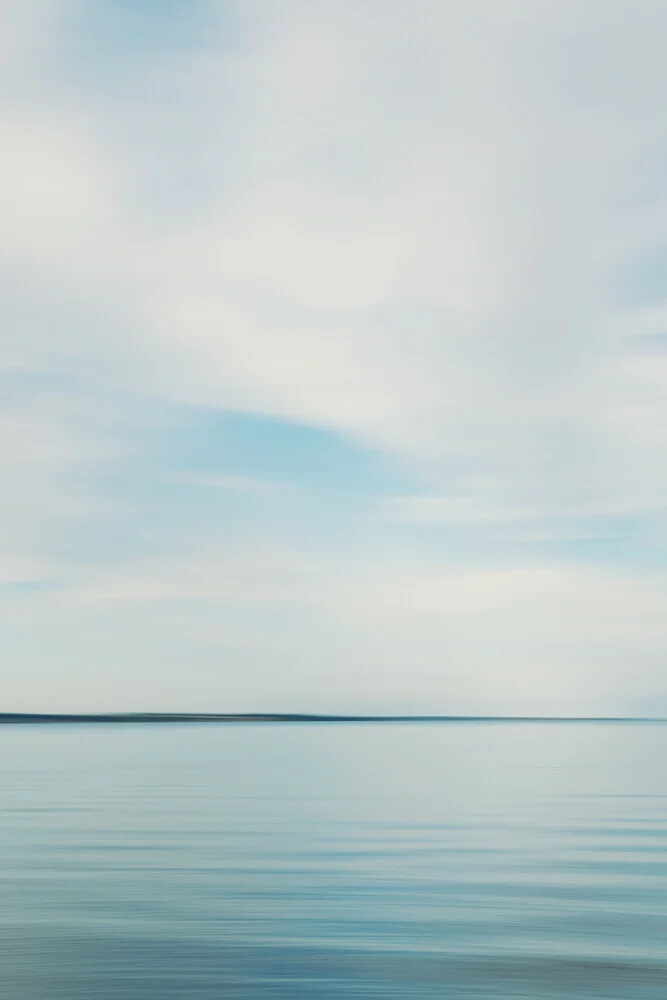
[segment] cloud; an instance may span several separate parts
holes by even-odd
[[[67,408],[51,400],[38,401],[28,396],[4,404],[0,411],[0,465],[2,480],[0,495],[0,562],[4,582],[48,579],[57,572],[62,549],[67,547],[67,536],[81,529],[82,524],[103,506],[103,501],[92,493],[79,478],[81,471],[103,460],[105,453],[103,443],[93,434],[86,433],[81,425],[79,413],[67,413]]]
[[[665,697],[665,683],[661,651],[664,647],[667,588],[664,578],[564,563],[531,563],[490,567],[386,566],[370,580],[363,575],[349,595],[350,607],[358,619],[358,642],[353,644],[352,659],[365,676],[362,663],[375,663],[381,689],[408,700],[441,706],[441,710],[542,713],[576,711],[622,713],[624,705],[642,703],[644,711],[651,712],[650,699],[638,693],[653,690],[653,698]]]
[[[120,570],[100,570],[85,574],[64,590],[60,598],[69,603],[106,602],[226,602],[232,605],[244,604],[273,605],[294,604],[303,610],[312,604],[320,606],[326,602],[325,590],[327,578],[318,562],[286,546],[280,547],[270,541],[245,540],[218,545],[202,553],[193,543],[185,554],[176,552],[148,561],[126,560]]]
[[[662,577],[627,582],[620,567],[581,571],[575,561],[548,570],[516,558],[519,568],[478,567],[409,571],[425,523],[526,537],[569,519],[580,534],[598,538],[613,517],[649,518],[657,538],[667,499],[664,344],[667,297],[660,264],[667,240],[664,34],[667,12],[657,0],[451,2],[423,0],[405,6],[372,0],[291,0],[197,4],[187,31],[151,31],[149,11],[130,38],[102,31],[92,7],[70,0],[7,2],[3,6],[0,129],[5,169],[0,192],[0,284],[7,298],[0,336],[0,362],[9,393],[0,411],[5,566],[42,567],[81,597],[231,602],[239,585],[249,599],[274,593],[299,606],[346,608],[348,655],[405,665],[416,642],[435,679],[442,633],[432,623],[440,612],[470,673],[459,690],[473,690],[476,662],[485,677],[501,646],[506,669],[530,682],[523,668],[537,656],[570,664],[562,690],[603,684],[595,663],[619,659],[606,637],[628,623],[621,646],[634,656],[654,659],[659,625],[623,614],[623,594],[640,602],[662,601]],[[116,565],[66,541],[85,535],[133,537],[130,527],[93,513],[120,501],[114,455],[143,449],[151,477],[149,434],[127,432],[150,412],[167,422],[189,408],[246,413],[327,429],[360,448],[393,456],[413,484],[403,495],[372,500],[373,525],[359,504],[357,532],[392,550],[405,580],[391,585],[415,613],[393,649],[385,647],[340,595],[345,580],[361,609],[383,604],[386,587],[372,569],[315,554],[316,567],[287,582],[230,545],[226,509],[205,515],[210,547],[179,554],[165,537],[162,562],[121,554]],[[209,469],[242,506],[254,488],[253,472]],[[597,609],[566,641],[570,592]],[[156,519],[180,540],[192,523],[160,508],[156,493]],[[298,542],[290,519],[289,538],[297,553],[309,546],[307,526]],[[273,552],[277,543],[260,520],[256,532]],[[27,384],[50,386],[41,403]]]
[[[218,707],[252,704],[258,710],[369,710],[538,714],[651,712],[667,695],[662,659],[666,637],[667,583],[662,576],[544,561],[491,566],[452,566],[376,553],[360,557],[351,568],[293,549],[272,549],[247,539],[205,555],[193,551],[125,565],[122,570],[81,573],[65,590],[25,595],[6,622],[9,637],[38,610],[41,630],[21,637],[15,662],[19,674],[49,673],[56,661],[63,683],[59,702],[84,709],[99,703],[101,664],[104,674],[102,687],[119,707],[128,695],[161,708],[201,709],[202,699]],[[49,644],[51,656],[34,658],[34,645]],[[68,658],[73,648],[88,652]],[[133,663],[131,680],[123,663]]]
[[[595,6],[596,18],[568,3],[537,13],[524,3],[466,6],[423,3],[408,16],[396,10],[379,22],[376,5],[264,5],[261,25],[246,6],[234,9],[242,48],[172,51],[152,77],[147,66],[138,93],[121,91],[105,120],[94,102],[71,96],[14,130],[15,171],[29,182],[11,188],[21,232],[7,237],[10,251],[50,255],[52,268],[85,274],[103,303],[113,302],[125,330],[103,351],[115,357],[114,376],[133,388],[183,400],[294,418],[340,429],[417,461],[440,481],[464,455],[496,502],[543,502],[546,495],[570,504],[615,489],[628,449],[605,424],[605,415],[633,404],[633,380],[608,374],[626,345],[619,343],[615,286],[626,255],[642,251],[619,237],[660,200],[650,181],[642,200],[629,203],[640,165],[648,176],[658,171],[665,139],[657,94],[663,60],[653,42],[665,17],[654,4]],[[200,158],[214,156],[221,179],[194,208],[179,210],[144,197],[147,157],[156,148],[179,165],[182,189],[197,181]],[[156,133],[157,96],[177,105],[170,131]],[[616,78],[630,63],[634,74],[622,93]],[[195,135],[185,134],[188,111],[197,110]],[[41,164],[53,163],[46,186]],[[647,321],[641,304],[637,324]]]

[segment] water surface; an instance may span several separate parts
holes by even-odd
[[[652,725],[480,725],[255,724],[206,726],[29,726],[0,728],[0,994],[10,1000],[153,1000],[393,998],[537,998],[665,1000],[667,989],[667,727]]]

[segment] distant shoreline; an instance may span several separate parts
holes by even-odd
[[[652,717],[591,717],[569,716],[508,716],[486,715],[343,715],[283,713],[156,713],[136,712],[127,713],[0,713],[0,725],[32,724],[151,724],[260,723],[454,723],[503,723],[507,724],[530,723],[617,723],[666,723],[667,719]]]

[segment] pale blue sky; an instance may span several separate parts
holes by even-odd
[[[414,0],[406,4],[370,0],[5,0],[0,13],[0,310],[0,575],[1,699],[4,710],[236,710],[479,712],[667,712],[667,231],[666,6],[653,0],[497,0]]]

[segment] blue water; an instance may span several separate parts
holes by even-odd
[[[0,733],[0,995],[9,1000],[152,1000],[394,998],[633,998],[667,999],[667,725],[497,725],[459,724],[4,727]]]

